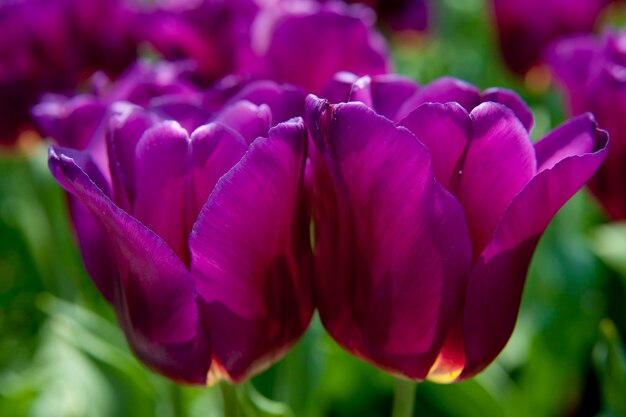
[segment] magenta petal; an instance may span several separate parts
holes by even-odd
[[[187,177],[190,148],[189,136],[186,131],[175,122],[169,121],[156,125],[145,132],[136,147],[135,158],[136,197],[133,209],[133,216],[167,243],[183,262],[188,262],[188,230],[185,225],[189,222],[185,217],[189,199],[187,193]]]
[[[468,112],[457,103],[428,103],[420,106],[398,124],[407,128],[426,146],[432,157],[433,170],[437,178],[446,188],[450,187],[451,179],[458,174],[459,163],[469,143],[472,131],[470,118]]]
[[[512,199],[530,180],[536,174],[536,159],[533,145],[527,131],[513,112],[503,105],[489,102],[480,105],[471,112],[473,136],[465,158],[459,166],[459,175],[451,183],[450,189],[457,194],[464,208],[467,217],[475,255],[479,255],[490,240],[502,215]]]
[[[438,182],[431,171],[429,154],[422,144],[406,129],[396,127],[392,122],[359,103],[332,105],[313,96],[308,96],[306,119],[315,147],[311,155],[316,187],[314,198],[314,215],[316,230],[316,295],[322,322],[334,338],[349,351],[384,368],[415,378],[424,378],[430,369],[459,310],[465,281],[472,257],[468,231],[461,206]]]
[[[278,125],[269,132],[269,138],[257,138],[241,161],[219,181],[199,216],[190,238],[192,261],[191,268],[202,303],[202,320],[211,336],[215,359],[226,374],[220,376],[237,381],[257,370],[282,353],[306,328],[313,311],[310,284],[310,255],[308,231],[310,221],[302,186],[306,154],[306,132],[301,120]]]
[[[114,303],[120,322],[125,330],[133,348],[150,366],[169,376],[192,382],[201,382],[210,362],[207,339],[199,328],[194,285],[190,275],[178,258],[164,242],[118,207],[104,194],[70,158],[51,148],[49,162],[50,168],[55,178],[88,209],[97,221],[116,261],[116,274],[111,276],[117,290]],[[183,348],[184,352],[177,360],[172,360],[171,353]],[[195,359],[190,363],[190,355]]]
[[[272,124],[272,114],[270,108],[266,105],[262,104],[258,106],[246,100],[242,100],[234,103],[224,109],[213,121],[229,127],[238,132],[249,143],[261,136],[265,136]]]
[[[506,343],[514,327],[519,307],[527,269],[538,240],[552,218],[561,206],[588,181],[606,157],[608,138],[606,132],[597,130],[589,117],[582,117],[560,127],[547,137],[551,151],[543,155],[559,155],[560,161],[552,160],[550,167],[537,174],[531,181],[513,200],[505,212],[493,238],[479,258],[469,279],[464,312],[464,324],[466,363],[461,378],[469,377],[480,371],[494,359]],[[568,152],[556,151],[555,143],[560,143]],[[583,141],[583,146],[572,146],[572,141]],[[593,148],[586,151],[589,142],[593,143]]]

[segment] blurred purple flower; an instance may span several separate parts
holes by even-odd
[[[334,104],[311,95],[307,99],[305,121],[314,145],[310,151],[313,180],[313,212],[315,227],[315,295],[321,319],[328,332],[348,351],[388,371],[413,378],[452,381],[471,377],[492,362],[507,342],[515,324],[528,266],[539,238],[555,213],[592,175],[606,156],[607,133],[598,129],[591,115],[580,116],[555,129],[535,145],[527,133],[533,119],[519,98],[509,91],[494,89],[482,93],[470,85],[451,79],[442,79],[420,89],[405,79],[387,76],[357,79],[348,90],[347,103]],[[340,97],[349,77],[343,73],[329,89]]]
[[[98,0],[85,2],[80,0],[20,0],[0,3],[0,144],[12,144],[22,131],[32,128],[29,111],[32,105],[37,102],[43,92],[69,92],[97,68],[114,75],[124,68],[135,58],[136,43],[131,24],[132,14],[124,2],[115,0]]]
[[[210,83],[230,73],[237,71],[242,62],[246,61],[251,53],[250,46],[250,28],[261,7],[256,0],[186,0],[182,1],[166,1],[158,2],[158,7],[146,10],[142,17],[141,36],[168,60],[190,59],[195,63],[198,81]]]
[[[598,17],[604,8],[612,0],[493,0],[493,10],[497,29],[499,33],[499,43],[505,62],[510,69],[519,74],[523,75],[532,67],[540,62],[542,52],[547,45],[554,40],[564,35],[580,33],[588,33],[592,31]]]
[[[197,78],[209,83],[227,74],[231,73],[255,79],[267,79],[294,84],[304,88],[311,92],[319,93],[322,87],[337,71],[346,70],[362,75],[385,73],[391,69],[385,42],[373,27],[375,17],[371,10],[363,7],[346,5],[339,1],[332,1],[321,5],[314,1],[278,0],[271,2],[248,0],[225,1],[203,0],[199,2],[179,2],[170,7],[163,7],[149,13],[144,37],[167,59],[191,59],[197,63]]]
[[[563,40],[555,44],[548,52],[546,58],[556,79],[564,90],[569,114],[576,115],[586,112],[592,112],[603,127],[609,132],[611,139],[610,151],[606,161],[589,183],[590,188],[614,219],[626,219],[626,31],[620,32],[606,32],[600,37],[577,37]]]
[[[429,20],[429,6],[427,0],[343,0],[347,3],[360,3],[368,6],[375,10],[379,20],[393,31],[423,31],[428,28]],[[320,0],[322,2],[329,0]]]
[[[176,381],[194,384],[210,383],[220,378],[238,382],[275,361],[303,333],[313,313],[310,278],[312,256],[310,248],[308,194],[303,184],[308,137],[301,118],[281,122],[293,112],[302,113],[304,94],[298,90],[270,82],[253,82],[238,89],[217,112],[208,112],[210,123],[195,127],[189,120],[185,129],[171,115],[186,114],[197,104],[194,97],[187,103],[176,90],[177,101],[167,101],[167,113],[151,98],[148,109],[129,103],[116,101],[105,108],[109,115],[98,119],[107,126],[104,133],[90,134],[89,142],[104,142],[104,148],[97,152],[89,143],[83,151],[52,146],[48,163],[55,178],[71,194],[70,209],[86,267],[99,290],[114,307],[133,352],[152,369]],[[82,117],[93,126],[89,110],[93,104],[79,98],[55,109],[52,101],[37,110],[56,133],[81,136],[75,129]],[[106,153],[106,164],[96,161],[102,152]],[[157,88],[170,90],[174,88],[161,84]]]

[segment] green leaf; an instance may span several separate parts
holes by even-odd
[[[611,320],[605,319],[600,324],[600,338],[593,351],[593,357],[595,366],[599,377],[602,396],[604,400],[604,406],[603,415],[610,416],[626,416],[626,359],[624,355],[624,349],[617,330],[615,326]]]

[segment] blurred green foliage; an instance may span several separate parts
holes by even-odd
[[[66,416],[111,417],[116,416],[194,417],[221,416],[231,400],[241,402],[245,416],[323,417],[358,416],[388,416],[391,407],[393,378],[347,354],[331,340],[316,317],[306,335],[280,362],[242,387],[223,387],[225,402],[219,388],[182,388],[146,370],[130,353],[112,313],[86,276],[66,217],[64,195],[47,171],[45,143],[28,153],[0,156],[0,383],[0,416]],[[426,417],[541,417],[626,416],[626,364],[624,353],[626,330],[626,225],[606,224],[600,209],[584,190],[561,210],[542,239],[531,267],[517,328],[509,344],[495,363],[475,379],[453,385],[421,384],[417,390],[415,415]],[[497,85],[516,89],[530,103],[536,115],[535,138],[540,136],[563,120],[559,97],[553,90],[530,85],[507,74],[498,55],[486,0],[438,0],[433,31],[426,37],[392,41],[398,70],[424,83],[443,75],[457,76],[484,88]]]

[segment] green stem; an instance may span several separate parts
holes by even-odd
[[[223,402],[223,407],[224,417],[243,417],[243,414],[239,405],[238,396],[237,397],[236,387],[232,385],[227,382],[220,382],[219,385],[222,396]]]
[[[170,387],[171,395],[171,399],[173,415],[175,417],[184,417],[183,403],[181,394],[181,387],[175,383],[171,383]]]
[[[394,396],[391,417],[412,417],[413,413],[415,400],[416,384],[411,381],[399,378],[396,378],[394,382]]]

